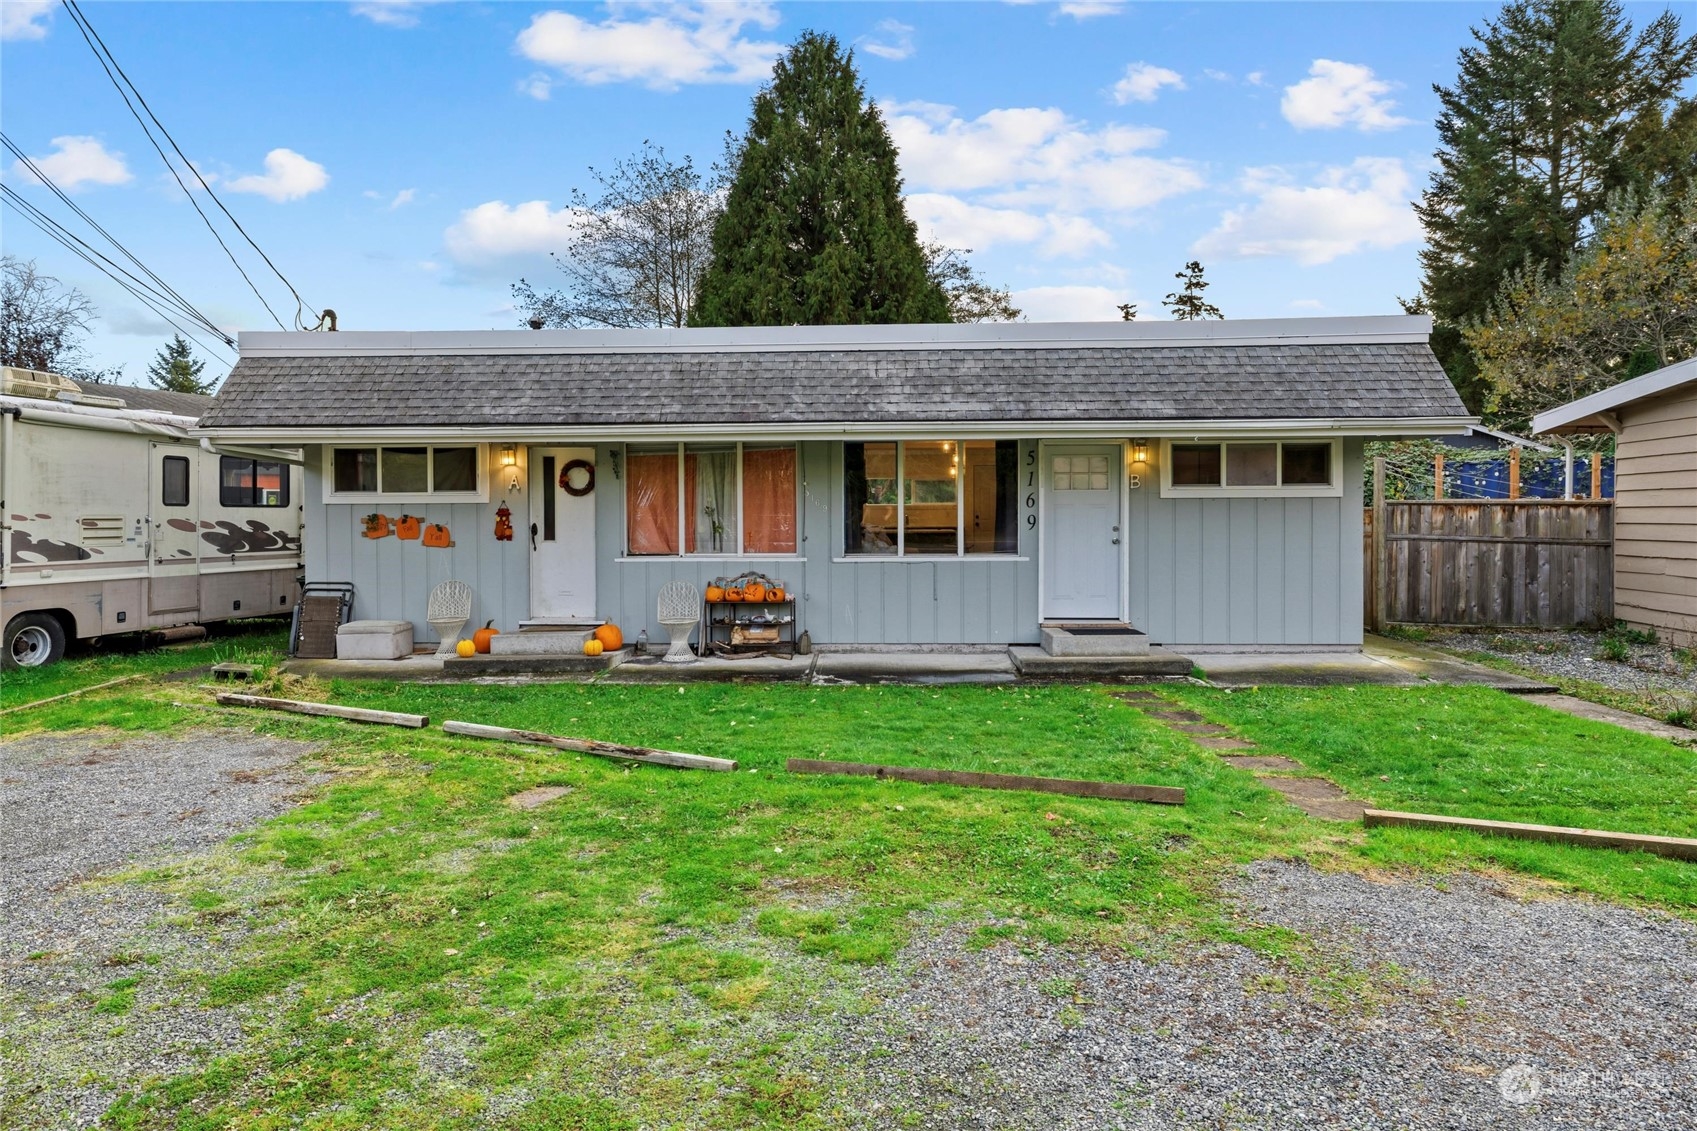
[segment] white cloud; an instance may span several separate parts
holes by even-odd
[[[416,188],[406,188],[399,191],[390,202],[388,208],[392,211],[411,203],[416,198]]]
[[[51,0],[5,0],[0,5],[0,40],[38,40],[46,37],[53,10],[57,5]]]
[[[1124,293],[1100,286],[1082,285],[1056,285],[1035,287],[1013,291],[1011,295],[1014,305],[1021,309],[1027,320],[1034,322],[1120,321],[1119,304],[1133,300]]]
[[[361,0],[351,5],[353,13],[381,25],[400,28],[415,27],[419,22],[419,10],[425,6],[441,0]]]
[[[493,200],[463,211],[457,221],[444,232],[444,247],[449,257],[459,266],[473,271],[498,270],[506,265],[544,262],[548,252],[562,249],[571,236],[578,216],[570,207],[551,209],[548,201],[536,200],[510,206],[503,201]]]
[[[1154,102],[1161,88],[1169,86],[1180,91],[1186,89],[1186,83],[1180,74],[1170,69],[1142,62],[1127,65],[1125,73],[1112,89],[1115,102],[1122,106],[1131,101]]]
[[[1299,299],[1290,301],[1289,305],[1290,309],[1308,312],[1324,312],[1327,308],[1325,303],[1317,299]]]
[[[98,138],[82,136],[62,136],[51,139],[54,151],[44,156],[32,157],[33,162],[47,178],[66,191],[73,191],[86,185],[116,185],[126,183],[133,179],[121,153],[107,150]],[[14,169],[23,179],[36,180],[22,165],[14,165]]]
[[[1412,120],[1394,115],[1396,103],[1385,97],[1393,88],[1392,84],[1376,78],[1370,67],[1318,58],[1311,66],[1308,78],[1285,89],[1281,107],[1284,118],[1299,129],[1331,129],[1352,126],[1364,131],[1391,129],[1408,124]]]
[[[773,60],[784,50],[781,43],[746,38],[744,28],[771,29],[779,20],[776,9],[767,2],[705,3],[669,6],[643,19],[622,19],[623,6],[614,9],[615,14],[596,24],[565,12],[551,11],[537,15],[517,39],[518,51],[529,60],[556,68],[583,83],[641,82],[655,89],[670,90],[685,84],[713,82],[752,83],[768,77]]]
[[[553,85],[553,78],[545,72],[535,72],[526,78],[519,81],[517,85],[519,92],[539,101],[546,101],[550,99]]]
[[[916,50],[913,38],[914,27],[893,19],[884,19],[876,25],[873,32],[859,39],[856,44],[866,52],[884,59],[899,61],[909,58]]]
[[[1037,244],[1040,254],[1047,256],[1080,256],[1094,248],[1112,245],[1111,236],[1087,218],[1060,214],[1039,215],[1025,211],[974,204],[948,194],[920,193],[907,196],[904,203],[924,239],[940,242],[947,246],[983,252],[999,244]]]
[[[1211,68],[1205,68],[1203,74],[1208,78],[1214,81],[1223,82],[1230,82],[1234,80],[1234,76],[1231,73]]]
[[[324,188],[330,179],[323,165],[319,164],[288,148],[278,148],[270,151],[264,159],[265,173],[245,175],[228,181],[227,186],[231,191],[256,194],[278,203],[300,199]]]
[[[902,172],[910,185],[923,190],[984,193],[983,203],[1006,207],[1046,206],[1073,213],[1104,209],[1123,212],[1148,207],[1169,196],[1202,187],[1203,177],[1188,161],[1151,157],[1138,152],[1161,144],[1167,135],[1159,129],[1110,125],[1094,129],[1056,109],[1021,108],[992,110],[968,122],[956,116],[951,106],[894,103],[886,106],[888,126],[899,149]]]
[[[1251,85],[1258,86],[1262,86],[1266,85],[1264,72],[1258,71],[1249,73],[1245,77],[1245,82]]]
[[[1125,4],[1119,0],[1065,0],[1059,6],[1059,12],[1079,20],[1117,14],[1123,10]]]
[[[1258,198],[1252,203],[1224,213],[1218,226],[1195,243],[1192,251],[1204,257],[1287,257],[1306,267],[1327,263],[1341,256],[1367,250],[1380,250],[1418,241],[1423,235],[1410,203],[1413,183],[1401,160],[1364,157],[1345,167],[1328,167],[1313,186],[1293,186],[1283,169],[1252,169],[1246,175],[1244,187]]]

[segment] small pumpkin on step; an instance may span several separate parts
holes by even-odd
[[[583,654],[587,657],[597,657],[603,654],[604,646],[600,640],[592,636],[585,641],[583,648]]]

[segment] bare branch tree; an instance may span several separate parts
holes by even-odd
[[[76,288],[63,286],[56,278],[38,272],[35,262],[9,255],[3,256],[3,282],[0,286],[0,361],[5,365],[40,371],[86,374],[87,368],[80,339],[89,331],[89,323],[97,314],[91,302]]]
[[[1003,322],[1019,321],[1023,316],[1022,311],[1012,303],[1010,290],[993,287],[980,276],[967,259],[972,249],[955,249],[931,240],[921,246],[928,278],[943,290],[948,300],[951,321],[957,323]]]
[[[637,156],[617,162],[610,171],[589,170],[601,191],[593,200],[580,190],[572,190],[573,232],[566,247],[553,258],[568,280],[562,289],[538,292],[523,278],[511,289],[517,304],[530,317],[556,327],[681,327],[687,325],[697,286],[710,259],[713,228],[722,207],[721,172],[716,169],[704,176],[687,156],[677,164],[667,158],[663,149],[646,141]]]

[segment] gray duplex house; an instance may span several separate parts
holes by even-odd
[[[243,333],[240,359],[199,429],[217,443],[303,449],[306,580],[352,582],[356,617],[412,621],[418,641],[431,640],[425,602],[437,582],[460,578],[475,590],[473,621],[502,627],[610,622],[664,639],[655,612],[659,587],[757,570],[786,583],[799,625],[824,646],[1035,644],[1045,623],[1131,625],[1165,646],[1349,647],[1362,642],[1362,449],[1367,438],[1452,434],[1473,423],[1428,347],[1429,319],[1395,317],[1157,323],[1065,323],[605,331]],[[368,516],[421,521],[426,538],[368,537]]]

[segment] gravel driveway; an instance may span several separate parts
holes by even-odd
[[[0,890],[5,894],[0,926],[0,1025],[6,1035],[0,1089],[0,1124],[9,1127],[93,1127],[125,1081],[182,1071],[238,1044],[242,1027],[228,1011],[199,1009],[172,999],[171,987],[189,974],[226,963],[239,923],[200,930],[160,893],[134,884],[97,882],[100,874],[140,862],[184,862],[285,808],[309,780],[295,765],[312,747],[236,731],[207,731],[174,736],[42,735],[0,743]],[[91,1008],[113,997],[112,984],[134,977],[146,1009]]]

